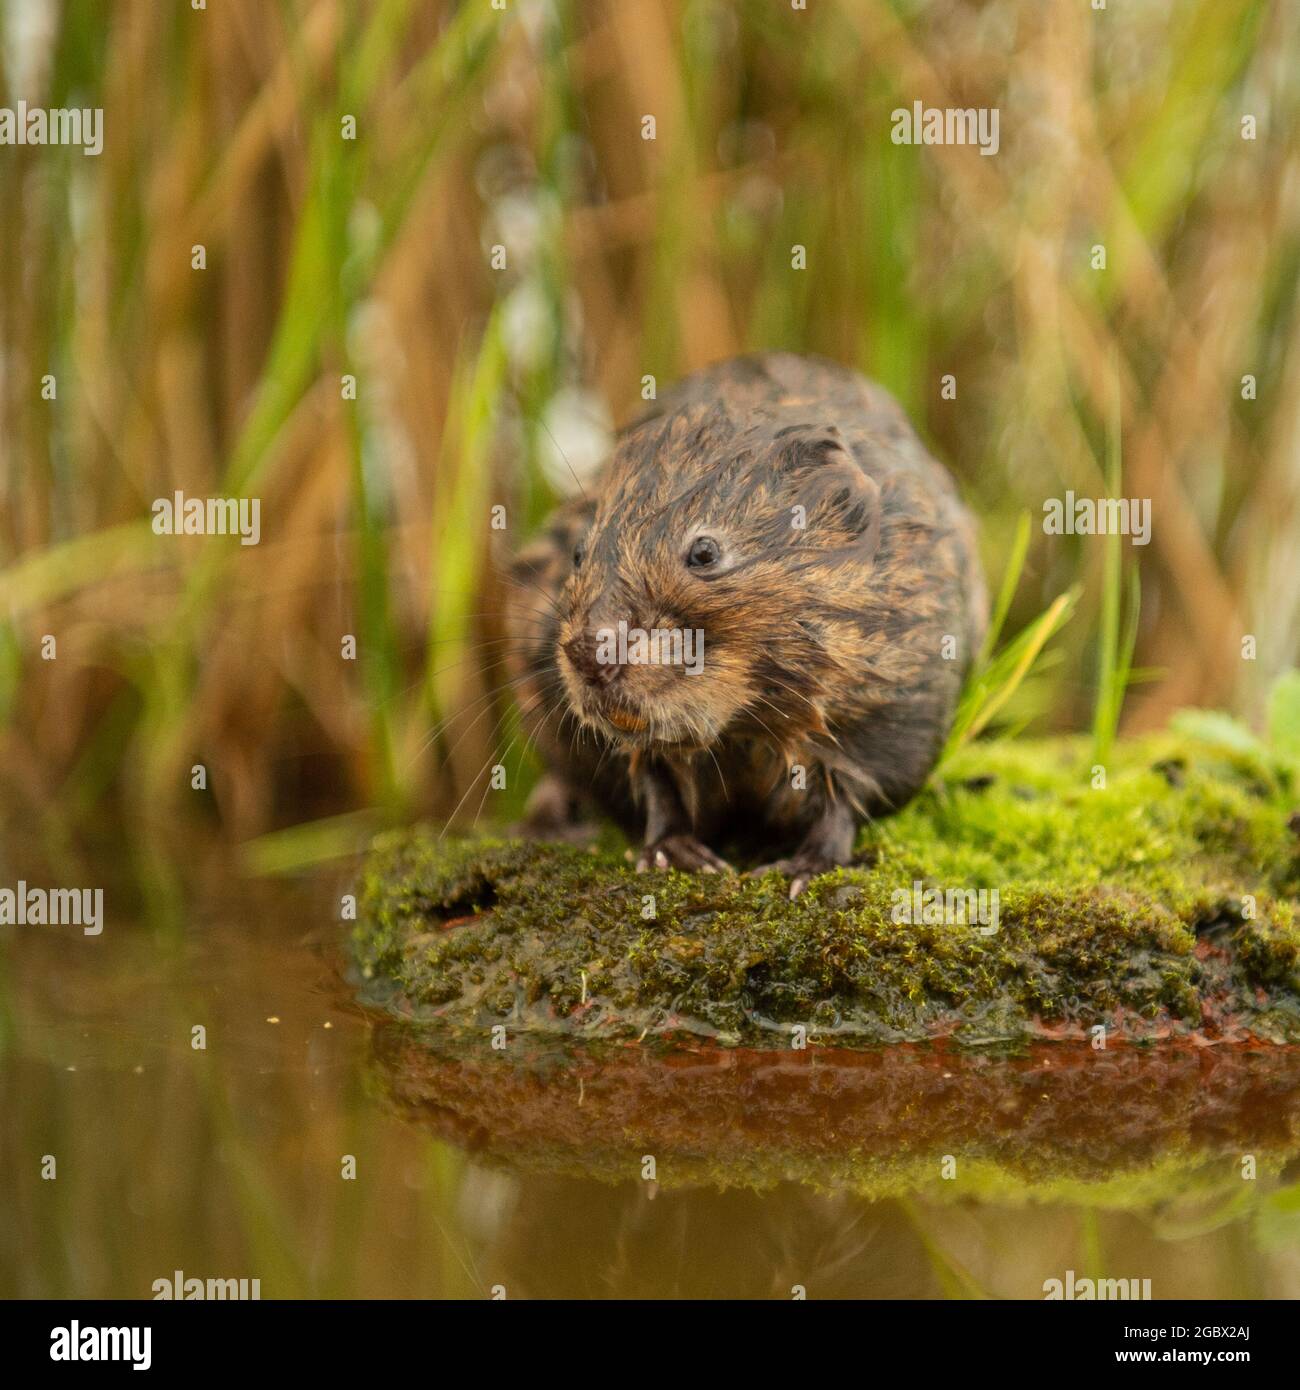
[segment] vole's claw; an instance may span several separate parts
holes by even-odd
[[[760,877],[769,873],[776,873],[786,877],[794,871],[794,861],[790,859],[783,859],[754,867],[753,869],[747,871],[746,877]]]
[[[837,866],[833,861],[800,854],[763,865],[751,870],[749,876],[755,877],[774,872],[791,879],[788,896],[792,901],[800,896],[817,876],[830,871]]]
[[[732,867],[696,838],[688,834],[672,834],[664,837],[644,849],[636,862],[636,870],[641,873],[651,868],[662,870],[673,868],[688,872],[718,873],[717,872],[733,873]]]

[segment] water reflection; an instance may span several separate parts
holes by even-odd
[[[341,977],[326,894],[256,893],[188,917],[184,933],[163,935],[114,923],[95,940],[45,932],[7,935],[0,987],[0,1165],[0,1294],[147,1297],[159,1277],[261,1278],[262,1295],[426,1297],[643,1296],[823,1297],[1042,1296],[1043,1281],[1066,1273],[1151,1278],[1154,1296],[1300,1296],[1300,1064],[1289,1054],[1043,1053],[1010,1062],[903,1053],[888,1061],[878,1056],[720,1054],[659,1061],[631,1051],[597,1060],[482,1052],[457,1060],[415,1031],[361,1013]],[[956,1179],[938,1176],[944,1155],[956,1158]],[[1254,1155],[1258,1178],[1242,1180],[1244,1155]]]
[[[801,1284],[811,1296],[872,1297],[966,1296],[1042,1297],[1044,1280],[1066,1277],[1150,1278],[1159,1296],[1294,1296],[1300,1230],[1300,1059],[1292,1052],[1137,1051],[1043,1046],[1017,1058],[960,1057],[902,1048],[887,1054],[721,1052],[654,1057],[641,1049],[617,1049],[601,1058],[443,1047],[416,1026],[385,1023],[373,1033],[374,1066],[392,1106],[408,1119],[514,1180],[495,1264],[529,1294],[549,1289],[575,1295],[788,1297]],[[568,1225],[577,1264],[557,1259],[556,1224]]]

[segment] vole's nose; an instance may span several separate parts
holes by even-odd
[[[599,688],[608,686],[621,676],[622,668],[617,662],[601,661],[597,658],[597,639],[591,631],[585,631],[563,644],[563,649],[576,670],[588,684]]]

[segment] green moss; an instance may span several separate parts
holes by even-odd
[[[792,904],[780,878],[634,872],[619,853],[493,839],[447,840],[419,828],[378,841],[364,872],[353,952],[371,999],[455,1033],[483,1036],[493,1027],[593,1041],[694,1036],[728,1044],[787,1045],[792,1026],[804,1026],[812,1044],[865,1045],[947,1039],[965,1047],[1018,1045],[1033,1037],[1080,1037],[1095,1025],[1140,1042],[1178,1034],[1300,1042],[1300,933],[1293,900],[1300,889],[1300,844],[1274,770],[1263,757],[1172,733],[1122,744],[1096,789],[1085,744],[1071,740],[974,745],[946,767],[946,778],[898,815],[864,830],[857,865],[823,877]],[[915,883],[943,890],[997,890],[998,930],[986,935],[969,925],[894,922],[895,895]],[[654,920],[642,915],[653,894]]]

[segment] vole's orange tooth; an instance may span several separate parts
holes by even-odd
[[[647,721],[629,712],[613,709],[605,713],[605,717],[618,728],[628,732],[640,732],[647,728]]]

